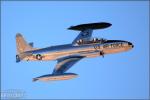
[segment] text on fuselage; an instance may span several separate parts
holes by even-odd
[[[94,45],[94,47],[96,50],[106,48],[118,48],[123,47],[123,43],[112,43],[110,44],[98,45]]]

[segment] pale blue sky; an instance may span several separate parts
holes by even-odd
[[[71,1],[55,2],[54,1],[50,2],[29,2],[25,1],[21,2],[16,1],[10,2],[2,2],[1,19],[1,83],[1,87],[2,91],[9,89],[20,89],[26,92],[26,98],[30,98],[35,99],[39,98],[52,99],[64,99],[68,98],[77,99],[134,99],[148,99],[149,80],[149,11],[149,6],[148,1],[137,1],[133,2],[131,1],[123,2],[114,1],[100,2],[96,1],[94,2],[90,1],[86,2],[81,1],[75,2]],[[103,58],[101,57],[89,59],[84,59],[79,62],[72,67],[68,72],[71,72],[79,74],[79,77],[71,80],[51,82],[43,83],[45,82],[32,82],[32,78],[42,75],[51,73],[56,64],[56,61],[40,62],[25,62],[25,61],[18,63],[15,62],[16,49],[15,36],[17,32],[22,33],[28,42],[34,42],[35,47],[42,47],[62,44],[71,43],[78,34],[78,32],[76,31],[67,30],[68,27],[79,24],[94,22],[102,22],[108,22],[113,23],[111,27],[107,29],[94,31],[93,37],[101,37],[109,39],[120,40],[124,40],[129,41],[133,43],[135,47],[131,50],[127,52],[110,55],[107,55]]]

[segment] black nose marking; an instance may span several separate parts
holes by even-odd
[[[130,42],[128,42],[128,45],[132,46],[133,49],[134,45]]]

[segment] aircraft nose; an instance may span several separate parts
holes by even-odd
[[[130,42],[128,42],[128,45],[132,46],[133,49],[134,45]]]

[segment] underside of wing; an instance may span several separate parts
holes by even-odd
[[[54,69],[53,74],[60,74],[64,73],[76,63],[82,59],[84,57],[80,56],[71,56],[69,57],[65,57],[57,60],[58,62],[55,68]]]

